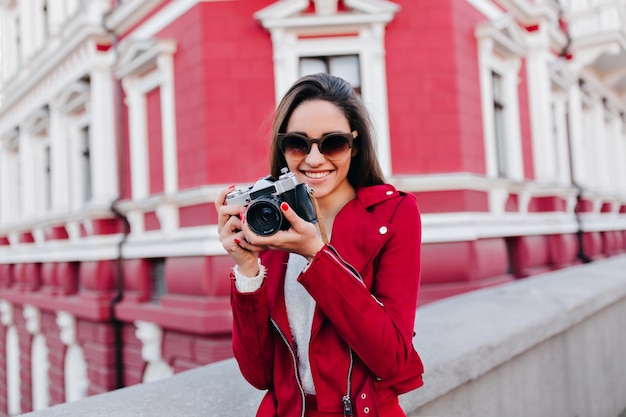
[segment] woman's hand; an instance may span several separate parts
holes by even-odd
[[[283,215],[289,222],[292,226],[287,230],[281,231],[269,236],[260,236],[251,231],[248,226],[244,216],[242,227],[247,242],[255,247],[260,247],[296,253],[308,258],[313,257],[324,245],[316,224],[311,223],[303,219],[284,201],[280,207]]]
[[[215,205],[218,216],[218,233],[219,239],[225,249],[237,265],[241,274],[250,277],[254,277],[259,273],[258,256],[258,252],[264,249],[263,247],[250,244],[246,239],[244,232],[241,218],[244,217],[244,208],[240,206],[225,205],[226,195],[234,189],[234,185],[222,191],[221,191],[216,200]]]

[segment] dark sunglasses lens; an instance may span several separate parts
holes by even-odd
[[[282,149],[284,154],[290,156],[301,156],[306,155],[308,150],[306,140],[297,136],[292,135],[284,137],[282,144]]]
[[[348,141],[345,137],[338,135],[331,135],[324,138],[322,145],[322,153],[328,157],[339,156],[346,152],[349,147]]]

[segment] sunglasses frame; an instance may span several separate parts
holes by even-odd
[[[348,150],[352,148],[354,140],[358,135],[358,131],[355,130],[349,133],[340,133],[336,132],[328,133],[319,138],[309,138],[305,135],[298,133],[281,133],[277,134],[279,148],[284,156],[286,156],[283,146],[283,142],[287,137],[294,136],[303,140],[307,147],[305,156],[309,154],[313,144],[317,144],[319,152],[327,157],[329,156],[325,154],[323,144],[326,139],[333,136],[340,136],[347,140],[348,146]]]

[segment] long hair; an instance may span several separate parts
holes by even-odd
[[[278,177],[282,168],[287,166],[287,162],[278,145],[277,137],[278,133],[285,133],[288,122],[294,110],[305,101],[316,100],[324,100],[334,104],[342,110],[350,125],[350,129],[358,131],[358,135],[353,144],[357,152],[352,158],[347,178],[350,184],[356,189],[366,186],[383,184],[385,182],[383,174],[376,156],[373,140],[373,129],[369,114],[363,103],[350,84],[341,78],[324,73],[319,73],[302,77],[293,84],[283,97],[277,108],[273,124],[272,135],[270,167],[271,176]]]

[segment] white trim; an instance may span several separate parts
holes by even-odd
[[[192,8],[201,3],[208,2],[243,1],[241,0],[175,0],[168,4],[135,29],[129,36],[131,39],[145,39],[153,37]],[[105,20],[105,26],[119,35],[129,30],[142,19],[160,4],[163,0],[126,0],[122,5],[114,10]]]
[[[465,0],[472,6],[490,20],[496,20],[502,17],[506,13],[503,11],[490,0]]]

